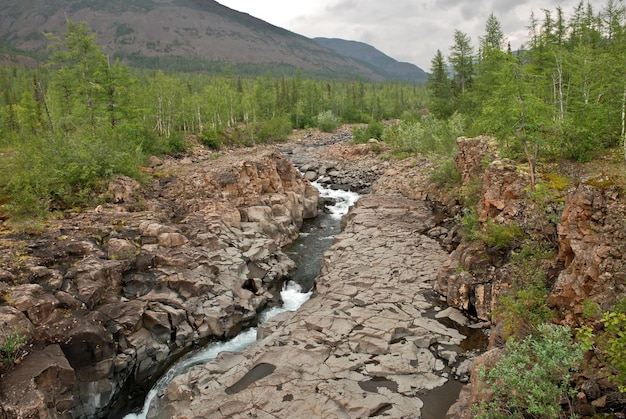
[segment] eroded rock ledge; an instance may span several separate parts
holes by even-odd
[[[179,161],[154,161],[154,183],[146,188],[127,178],[112,183],[109,193],[111,203],[58,222],[39,236],[1,236],[0,292],[6,297],[0,305],[0,339],[15,330],[30,341],[29,354],[0,381],[0,417],[106,417],[112,415],[120,394],[126,395],[143,386],[146,391],[169,363],[189,349],[208,340],[234,336],[244,327],[255,324],[257,313],[274,298],[269,290],[288,275],[294,264],[279,248],[296,237],[303,219],[317,215],[317,192],[282,154],[271,148],[233,151],[214,159],[212,154],[196,154]]]
[[[435,218],[427,203],[396,196],[366,196],[350,211],[346,227],[326,253],[314,296],[295,313],[284,313],[262,324],[257,343],[239,353],[222,353],[212,362],[192,369],[174,380],[167,389],[163,405],[149,413],[151,418],[222,417],[245,417],[270,418],[303,417],[348,418],[384,416],[395,417],[419,417],[422,404],[420,393],[443,384],[449,375],[467,375],[470,362],[457,355],[455,348],[465,338],[457,330],[448,328],[424,314],[433,309],[433,303],[428,297],[439,268],[448,256],[438,243],[424,234],[435,226]]]

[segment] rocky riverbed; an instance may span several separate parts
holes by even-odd
[[[318,193],[283,154],[270,147],[222,152],[218,155],[199,148],[184,158],[152,161],[152,182],[143,186],[131,179],[119,178],[110,184],[106,204],[59,220],[51,220],[44,229],[30,234],[4,231],[1,238],[0,290],[5,298],[0,306],[0,335],[4,341],[15,332],[29,343],[18,355],[19,364],[4,372],[0,385],[0,417],[111,417],[119,414],[129,400],[146,391],[171,362],[197,345],[234,336],[243,328],[257,323],[257,313],[276,299],[277,291],[295,265],[280,249],[297,236],[302,220],[317,215]]]
[[[129,400],[139,400],[172,361],[206,342],[228,338],[257,323],[259,311],[277,302],[278,289],[294,266],[280,248],[295,238],[304,219],[316,216],[319,196],[308,180],[315,179],[333,187],[346,187],[366,194],[344,220],[344,228],[326,255],[313,298],[294,314],[283,314],[261,326],[259,342],[239,354],[225,353],[205,366],[194,368],[171,383],[161,403],[148,413],[154,417],[218,416],[294,417],[306,414],[318,417],[428,417],[428,392],[454,380],[467,381],[472,354],[463,343],[465,337],[455,329],[469,322],[458,310],[441,309],[432,291],[437,274],[457,240],[454,224],[432,201],[426,173],[431,164],[425,158],[396,162],[378,158],[385,144],[348,145],[349,131],[332,134],[306,133],[281,146],[211,152],[199,147],[184,157],[153,160],[147,170],[153,179],[144,185],[122,177],[111,183],[104,205],[54,221],[35,234],[3,232],[0,285],[5,301],[0,307],[0,336],[5,337],[14,329],[28,340],[27,350],[19,354],[20,363],[4,373],[0,387],[0,417],[116,417],[130,408]],[[455,385],[452,400],[460,389]]]
[[[422,395],[443,384],[450,378],[468,376],[470,363],[458,347],[465,337],[456,330],[445,326],[428,314],[433,312],[432,286],[438,270],[448,256],[438,243],[425,234],[435,226],[433,210],[426,203],[393,196],[368,196],[362,198],[350,213],[344,230],[336,239],[325,257],[314,296],[296,312],[279,315],[261,326],[258,343],[239,353],[225,353],[209,364],[197,367],[176,379],[169,387],[165,396],[165,405],[148,417],[249,417],[268,418],[309,416],[330,418],[389,417],[421,417]]]

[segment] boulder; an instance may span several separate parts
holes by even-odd
[[[33,349],[20,365],[19,367],[12,370],[0,380],[0,397],[5,417],[26,418],[38,418],[42,419],[52,417],[69,419],[74,417],[72,409],[76,402],[73,392],[76,382],[75,373],[58,344],[53,344],[40,349]]]

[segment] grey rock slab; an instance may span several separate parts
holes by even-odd
[[[430,290],[447,255],[437,242],[423,234],[434,226],[434,218],[427,204],[400,197],[362,197],[349,214],[344,231],[336,236],[330,250],[325,255],[314,296],[296,312],[280,315],[260,327],[259,340],[236,356],[225,355],[203,367],[196,367],[175,379],[168,388],[159,412],[152,412],[150,417],[201,417],[216,412],[234,417],[301,417],[356,418],[383,415],[391,417],[418,417],[423,404],[417,394],[445,384],[448,378],[440,376],[447,365],[431,346],[436,344],[457,345],[465,338],[460,333],[424,316],[424,311],[433,307],[424,293]],[[254,376],[259,369],[265,369],[265,374]],[[242,382],[246,388],[234,391]],[[446,353],[448,362],[453,357]]]

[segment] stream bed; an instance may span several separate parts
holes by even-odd
[[[315,219],[305,220],[298,238],[281,250],[296,262],[297,268],[291,275],[291,279],[283,285],[281,293],[282,306],[269,308],[259,315],[259,324],[278,314],[287,311],[295,311],[310,298],[316,278],[319,272],[324,252],[330,247],[334,236],[340,232],[340,219],[359,198],[359,194],[349,191],[329,189],[313,182],[325,204],[324,208]],[[163,393],[170,382],[176,377],[194,366],[212,361],[221,352],[225,351],[234,352],[242,350],[256,341],[257,327],[242,331],[239,335],[228,341],[211,343],[200,349],[188,353],[171,366],[159,379],[148,393],[140,412],[129,413],[123,418],[128,419],[145,419],[153,401]]]

